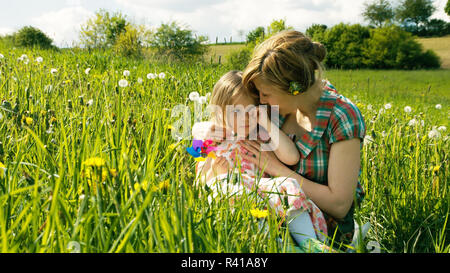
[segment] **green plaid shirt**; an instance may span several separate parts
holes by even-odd
[[[328,185],[328,165],[330,149],[333,143],[354,138],[359,138],[362,147],[366,129],[364,120],[362,115],[358,108],[350,100],[339,94],[334,86],[327,82],[319,102],[319,106],[316,115],[317,124],[313,130],[305,134],[299,140],[293,135],[288,136],[295,142],[300,154],[300,159],[295,169],[297,173],[310,180],[324,185]],[[354,206],[353,206],[345,218],[338,221],[326,215],[327,221],[329,228],[329,236],[333,236],[336,225],[339,225],[339,230],[335,239],[347,243],[353,235],[354,228],[353,219]],[[364,192],[359,182],[357,183],[356,196],[357,203],[361,202],[364,196]],[[285,120],[281,115],[279,126],[281,128]]]

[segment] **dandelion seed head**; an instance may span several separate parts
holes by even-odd
[[[120,87],[124,87],[123,88],[128,86],[128,81],[125,79],[120,79],[118,83]]]

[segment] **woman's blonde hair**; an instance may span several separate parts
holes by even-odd
[[[324,70],[322,63],[327,53],[325,47],[320,43],[313,41],[302,33],[294,30],[287,30],[279,33],[271,37],[256,47],[251,60],[243,73],[243,83],[247,90],[254,94],[258,94],[253,82],[254,78],[259,78],[277,86],[282,90],[288,91],[290,86],[291,82],[296,82],[301,85],[302,90],[306,91],[315,83],[318,78],[321,78]],[[315,74],[316,69],[319,74],[317,78]]]
[[[211,116],[211,120],[215,123],[219,125],[228,125],[228,120],[223,116],[226,115],[226,105],[233,105],[233,102],[242,95],[246,95],[250,94],[246,91],[242,81],[242,71],[233,70],[228,72],[220,78],[214,87],[211,97],[210,101],[210,105],[214,105],[219,107],[221,111],[213,111]]]

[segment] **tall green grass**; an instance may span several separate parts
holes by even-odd
[[[177,118],[170,115],[174,105],[183,104],[194,110],[188,96],[190,92],[197,91],[203,95],[212,91],[215,82],[227,71],[227,67],[202,63],[164,63],[147,60],[125,60],[108,52],[65,50],[59,53],[31,50],[0,48],[4,58],[0,60],[0,94],[2,98],[0,128],[0,160],[7,168],[0,180],[0,246],[2,252],[282,252],[287,249],[278,243],[277,238],[289,241],[285,228],[278,229],[279,222],[272,213],[265,221],[269,228],[261,228],[260,220],[250,215],[250,209],[265,206],[256,202],[253,195],[240,199],[232,206],[225,197],[208,201],[208,191],[194,186],[194,162],[183,149],[191,144],[189,138],[178,142],[172,138],[170,126]],[[450,71],[339,71],[327,71],[327,78],[346,96],[359,105],[366,121],[368,134],[374,140],[364,146],[361,156],[362,168],[361,181],[368,194],[356,218],[361,224],[370,221],[372,227],[366,240],[378,241],[385,252],[449,252],[448,219],[449,206],[448,183],[448,131],[441,131],[441,137],[432,139],[427,136],[434,126],[448,126]],[[90,167],[82,163],[95,156],[106,160],[103,167]],[[147,79],[147,73],[166,73],[165,79]],[[414,116],[425,124],[411,127],[407,124]],[[118,86],[119,80],[125,78],[130,82],[126,88]],[[23,54],[28,54],[29,64],[16,60]],[[379,113],[386,103],[392,103],[392,108]],[[412,113],[404,113],[403,108],[408,105],[412,108]],[[124,69],[131,71],[129,78],[122,75]],[[44,57],[42,64],[35,61],[37,56]],[[59,71],[52,76],[50,68],[55,68]],[[443,105],[441,110],[434,108],[437,103]],[[27,117],[33,120],[27,125]]]

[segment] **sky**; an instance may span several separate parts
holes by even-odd
[[[162,23],[175,21],[189,28],[199,35],[205,35],[209,37],[210,42],[215,42],[217,36],[220,42],[227,41],[232,37],[233,41],[241,41],[245,39],[245,34],[259,26],[268,26],[273,20],[284,19],[288,25],[300,31],[304,31],[313,24],[324,24],[330,27],[341,22],[353,24],[357,23],[366,24],[361,15],[364,4],[367,0],[225,0],[42,0],[38,1],[26,0],[0,0],[0,35],[11,33],[25,26],[30,25],[40,29],[53,39],[55,44],[60,47],[66,47],[71,46],[78,42],[80,26],[90,18],[101,8],[112,12],[120,11],[135,23],[145,25],[150,28],[158,27]],[[447,0],[434,0],[434,6],[438,9],[431,18],[437,18],[450,22],[450,17],[443,11]]]

